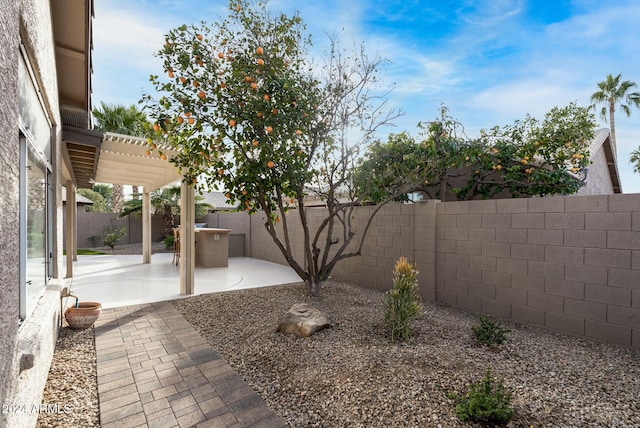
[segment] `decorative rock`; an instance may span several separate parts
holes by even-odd
[[[298,303],[293,305],[285,315],[283,319],[280,323],[276,331],[280,331],[289,334],[296,334],[301,337],[308,337],[318,331],[335,325],[330,319],[319,310],[305,303]]]

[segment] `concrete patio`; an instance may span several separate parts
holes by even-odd
[[[71,292],[82,301],[95,301],[103,303],[103,311],[95,325],[98,394],[100,409],[100,422],[102,427],[244,427],[283,428],[288,426],[236,372],[202,337],[167,300],[188,297],[179,293],[178,267],[172,263],[172,253],[153,254],[152,264],[143,264],[141,255],[113,255],[79,256],[70,285]],[[195,269],[195,294],[201,294],[299,282],[297,275],[288,267],[251,258],[230,258],[228,268]]]
[[[78,256],[78,261],[74,267],[74,277],[69,280],[71,292],[82,301],[93,301],[102,303],[102,308],[109,308],[171,300],[190,296],[180,295],[179,267],[172,263],[172,253],[157,253],[152,255],[152,263],[143,265],[141,255],[104,255]],[[227,268],[195,268],[195,295],[299,282],[301,280],[290,267],[247,257],[231,257]]]

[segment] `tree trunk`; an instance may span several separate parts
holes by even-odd
[[[614,159],[617,159],[617,150],[615,134],[615,117],[614,119],[615,104],[613,100],[612,101],[611,99],[609,108],[610,112],[610,116],[611,136],[612,147],[614,154]]]
[[[117,184],[113,184],[112,191],[112,212],[116,213],[120,213],[122,209],[124,200],[124,196],[123,185]]]
[[[173,210],[169,204],[164,205],[164,210],[162,219],[163,227],[163,237],[169,236],[173,233],[172,230],[174,228],[173,215]]]
[[[140,197],[139,186],[132,186],[132,190],[133,196],[132,194],[133,199],[139,199]]]
[[[321,282],[315,278],[311,278],[307,280],[307,284],[309,288],[309,290],[312,296],[316,297],[320,295],[320,292],[323,282]]]

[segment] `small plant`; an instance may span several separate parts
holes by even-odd
[[[105,227],[103,231],[102,238],[103,244],[110,247],[113,250],[116,244],[120,239],[126,235],[126,227],[118,228],[116,224],[112,221],[110,225]]]
[[[486,316],[481,316],[479,319],[479,324],[472,328],[477,342],[487,346],[498,345],[506,341],[507,337],[506,334],[511,331],[505,328],[498,322]]]
[[[411,335],[410,323],[420,315],[422,309],[418,293],[417,270],[408,261],[405,257],[401,257],[396,264],[394,271],[393,288],[383,295],[383,302],[385,306],[385,322],[389,328],[392,341],[399,340],[407,340]]]
[[[96,247],[98,244],[98,243],[102,238],[102,237],[98,235],[94,235],[87,238],[87,240],[91,243],[92,247]]]
[[[174,245],[174,239],[175,239],[173,235],[167,235],[164,239],[163,241],[167,250],[173,249]]]
[[[514,413],[514,409],[511,404],[512,397],[509,391],[505,390],[502,378],[498,381],[491,375],[491,369],[488,369],[480,382],[471,383],[467,392],[463,395],[451,394],[450,397],[456,401],[456,414],[459,419],[464,422],[472,422],[489,425],[506,425],[511,419]]]

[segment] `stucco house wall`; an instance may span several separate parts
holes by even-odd
[[[616,155],[615,151],[611,143],[609,129],[603,128],[597,130],[589,146],[589,156],[591,163],[588,167],[588,171],[585,184],[576,194],[580,196],[585,195],[607,195],[622,192],[617,166]]]
[[[0,404],[17,406],[20,411],[0,414],[0,427],[20,427],[33,426],[37,417],[31,406],[40,404],[56,341],[59,316],[61,282],[59,278],[63,264],[61,256],[62,228],[61,222],[62,214],[60,164],[61,135],[55,55],[49,0],[0,0],[0,65],[2,72],[0,83],[0,180],[0,209],[3,214],[0,230],[3,242],[0,248],[0,289],[2,297],[0,301],[0,398]],[[44,110],[53,126],[50,130],[52,147],[51,163],[53,175],[51,184],[54,188],[53,231],[53,277],[32,313],[21,323],[19,316],[20,259],[20,205],[19,201],[20,163],[19,120],[29,126],[29,119],[19,117],[19,66],[21,45],[26,56],[25,60],[33,71],[34,83],[39,92]]]

